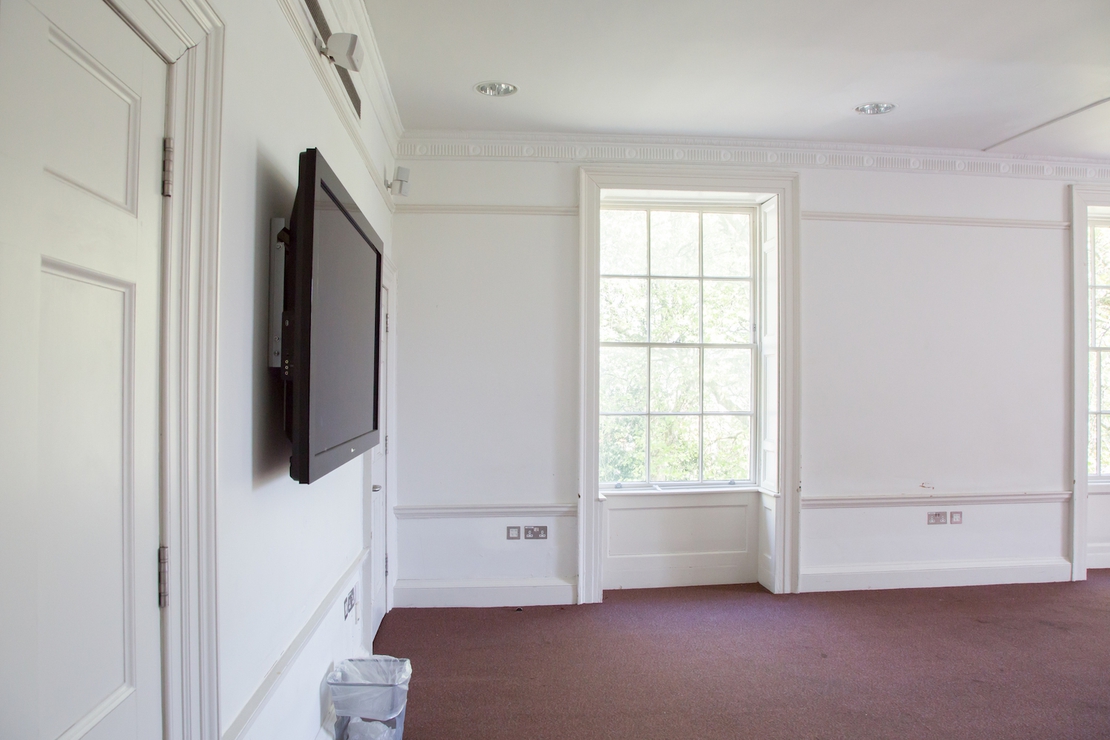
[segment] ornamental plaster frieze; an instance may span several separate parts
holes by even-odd
[[[765,141],[678,137],[616,137],[466,132],[406,132],[398,145],[398,158],[408,160],[493,160],[647,164],[678,163],[690,166],[737,166],[775,168],[817,168],[929,173],[1046,179],[1079,182],[1110,181],[1110,161],[1054,157],[988,154],[974,150],[949,150],[914,147],[871,146],[815,142]]]

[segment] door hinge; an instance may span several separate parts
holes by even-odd
[[[163,545],[158,548],[158,602],[159,608],[166,608],[168,600],[168,547]]]
[[[385,576],[388,576],[389,572],[388,565],[388,554],[386,554],[385,557]]]
[[[389,315],[387,312],[385,315],[385,332],[388,333],[389,331]]]
[[[163,140],[162,186],[162,197],[170,197],[172,194],[173,158],[174,151],[173,139],[166,136]]]
[[[385,454],[388,454],[388,435],[385,435],[384,440],[384,450],[383,450]]]

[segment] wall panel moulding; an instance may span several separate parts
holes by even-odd
[[[975,150],[950,150],[845,144],[668,137],[542,136],[538,135],[454,132],[405,133],[398,146],[398,159],[470,159],[599,163],[674,163],[778,168],[817,168],[958,174],[1090,182],[1110,181],[1110,162],[1064,158],[988,154]]]
[[[1052,492],[1010,492],[954,493],[925,495],[913,494],[834,496],[806,496],[801,499],[801,509],[826,509],[894,507],[945,506],[994,504],[1027,504],[1065,502],[1071,499],[1071,491],[1054,491]]]

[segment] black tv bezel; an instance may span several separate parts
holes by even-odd
[[[282,328],[282,374],[286,382],[285,415],[286,434],[291,441],[290,477],[302,484],[309,484],[376,446],[380,439],[381,310],[383,242],[318,150],[313,148],[300,153],[299,180],[289,227],[289,248],[286,252],[285,288]],[[373,430],[315,454],[312,453],[312,403],[311,388],[312,332],[311,299],[316,195],[321,186],[344,212],[353,227],[375,253],[377,278],[375,288],[376,319],[374,331]]]

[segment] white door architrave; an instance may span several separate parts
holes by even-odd
[[[161,441],[162,508],[162,544],[168,548],[168,600],[162,615],[163,717],[165,740],[215,740],[219,739],[216,597],[216,541],[215,537],[217,300],[219,239],[219,175],[224,43],[224,24],[207,0],[105,0],[170,67],[165,136],[172,141],[172,169],[165,173],[171,195],[163,199]]]

